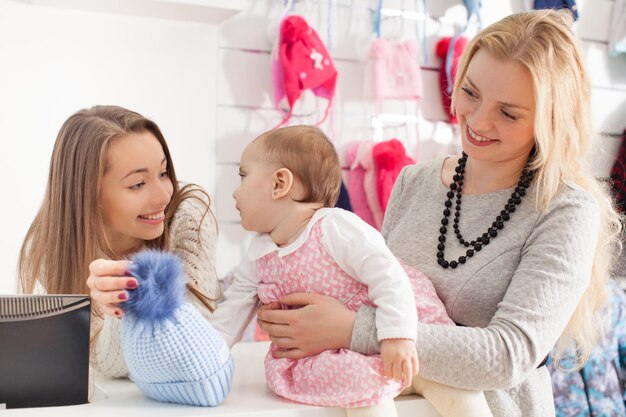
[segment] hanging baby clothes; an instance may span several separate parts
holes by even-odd
[[[353,211],[352,208],[349,196],[348,191],[343,181],[342,181],[340,189],[340,191],[338,199],[335,205],[335,207],[341,208],[348,211]]]
[[[467,12],[467,20],[463,28],[457,29],[453,37],[440,39],[436,47],[436,55],[443,58],[439,76],[441,97],[444,108],[449,118],[450,123],[457,124],[457,117],[451,113],[451,97],[458,63],[463,52],[468,43],[468,39],[462,36],[466,31],[469,25],[474,17],[479,29],[483,26],[480,11],[482,4],[482,0],[464,0],[463,2]]]
[[[623,417],[626,413],[626,296],[615,280],[610,280],[609,285],[610,307],[605,318],[608,325],[601,341],[591,352],[587,361],[582,369],[571,371],[565,371],[556,367],[551,356],[546,364],[551,376],[557,417]],[[561,368],[568,369],[574,368],[575,364],[574,358],[571,354],[560,364]]]
[[[370,163],[371,159],[371,150],[374,144],[374,141],[362,141],[352,144],[349,148],[347,154],[347,161],[350,167],[348,178],[348,191],[353,212],[372,227],[378,228],[373,212],[369,204],[368,196],[365,189],[365,179],[368,169],[371,173],[367,177],[373,175],[373,163]]]
[[[578,12],[578,8],[575,0],[534,0],[534,9],[557,9],[566,8],[570,10],[575,20],[579,18]]]
[[[288,113],[277,127],[287,124],[292,115],[294,105],[304,90],[310,89],[317,96],[328,100],[324,115],[317,125],[323,123],[329,113],[334,95],[337,77],[337,71],[331,58],[326,48],[315,31],[301,16],[291,15],[281,21],[278,45],[272,57],[272,65],[275,107],[281,112],[280,103],[285,96],[289,106]]]
[[[456,124],[457,120],[456,115],[451,114],[451,100],[452,86],[455,80],[458,63],[463,52],[468,43],[468,38],[461,36],[457,38],[451,51],[453,53],[449,53],[450,44],[454,37],[446,37],[441,39],[436,46],[436,55],[442,58],[442,62],[439,73],[440,92],[443,106],[449,118],[449,122]],[[450,76],[449,78],[446,68],[451,65]]]
[[[421,72],[419,64],[419,48],[417,42],[413,40],[399,41],[390,41],[381,37],[371,42],[368,73],[372,80],[373,95],[377,101],[385,99],[394,99],[401,100],[408,99],[419,100],[423,95]]]
[[[396,139],[391,140],[378,143],[372,148],[372,153],[376,168],[377,188],[377,194],[383,214],[384,215],[391,192],[397,178],[403,168],[408,165],[416,163],[407,155],[404,147],[400,141]]]
[[[401,40],[391,40],[387,38],[381,37],[381,19],[382,1],[378,0],[373,29],[377,37],[371,42],[365,74],[365,96],[375,100],[377,114],[382,113],[382,104],[384,100],[411,100],[418,104],[423,96],[423,87],[422,74],[419,62],[420,58],[420,49],[418,43],[415,39]],[[405,113],[411,111],[417,113],[418,106],[405,107]],[[415,126],[414,134],[419,144],[419,129]],[[409,124],[405,122],[408,138],[413,135],[408,129]],[[383,129],[382,125],[378,124],[376,129]],[[377,130],[376,134],[381,135],[381,131]]]

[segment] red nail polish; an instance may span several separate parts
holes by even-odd
[[[115,310],[114,313],[115,316],[119,317],[121,313],[120,310]]]
[[[127,300],[128,296],[125,292],[124,293],[120,293],[118,297],[121,300]]]
[[[134,280],[128,280],[127,283],[127,287],[132,289],[137,288],[137,282]]]

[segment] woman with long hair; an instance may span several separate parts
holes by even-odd
[[[90,293],[93,301],[91,357],[92,365],[103,374],[116,377],[127,376],[128,372],[120,347],[119,317],[123,314],[117,303],[128,299],[127,289],[137,288],[137,280],[129,275],[127,257],[143,248],[167,249],[183,258],[187,278],[188,299],[208,318],[216,306],[220,288],[215,269],[215,252],[217,241],[217,228],[208,194],[196,184],[179,185],[165,138],[156,124],[138,113],[116,106],[96,106],[79,111],[67,119],[59,131],[52,154],[47,187],[43,203],[24,239],[19,260],[19,288],[24,293],[43,292],[53,294],[69,294]]]
[[[579,366],[583,364],[600,336],[601,311],[606,302],[610,267],[619,249],[622,226],[605,186],[594,178],[585,158],[593,137],[590,128],[590,88],[580,48],[571,28],[572,20],[567,11],[542,10],[511,15],[484,29],[469,43],[459,65],[452,97],[461,132],[462,155],[437,159],[404,169],[395,184],[382,230],[391,251],[404,262],[423,271],[431,279],[456,327],[418,324],[417,350],[420,364],[420,376],[448,386],[484,391],[494,416],[555,416],[550,377],[544,360],[556,345],[557,359],[565,346],[576,346]],[[334,301],[318,295],[294,293],[278,301],[284,304],[306,305],[297,310],[277,310],[274,304],[259,312],[260,324],[278,347],[274,356],[292,358],[311,355],[321,350],[344,347],[368,354],[379,350],[372,308],[362,307],[356,315]],[[417,383],[413,387],[427,397],[432,394]]]

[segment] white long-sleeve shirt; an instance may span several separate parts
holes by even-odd
[[[323,247],[342,270],[352,277],[368,287],[368,296],[376,306],[376,324],[378,340],[397,338],[416,340],[417,318],[414,295],[407,275],[400,263],[387,247],[381,234],[353,213],[337,208],[323,208],[316,211],[304,230],[294,242],[279,248],[268,234],[258,234],[251,241],[247,254],[239,265],[233,272],[234,277],[232,285],[225,293],[224,300],[214,314],[209,319],[211,323],[224,337],[230,347],[240,340],[247,325],[253,319],[260,304],[257,292],[260,282],[256,268],[256,261],[273,252],[278,252],[279,257],[285,256],[298,250],[308,238],[314,225],[323,219],[321,226]]]

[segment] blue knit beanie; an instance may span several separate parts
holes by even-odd
[[[136,254],[132,259],[131,273],[139,282],[138,289],[129,291],[129,300],[121,305],[124,310],[121,333],[122,348],[130,374],[130,378],[144,394],[158,401],[201,406],[215,406],[224,401],[232,386],[233,364],[228,345],[218,333],[190,303],[184,301],[185,287],[185,277],[181,260],[173,254],[151,250],[147,250]]]

